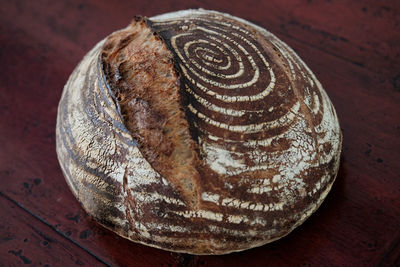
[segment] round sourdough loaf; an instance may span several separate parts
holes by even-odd
[[[72,73],[64,89],[59,106],[57,122],[57,153],[66,181],[86,211],[104,226],[133,241],[166,250],[196,254],[223,254],[259,246],[283,237],[303,222],[318,208],[331,188],[338,171],[342,137],[336,113],[327,95],[314,75],[293,50],[268,31],[242,19],[218,12],[199,9],[174,12],[150,18],[136,17],[128,27],[112,34],[93,48]]]

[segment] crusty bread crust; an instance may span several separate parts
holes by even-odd
[[[149,19],[138,17],[126,28],[111,35],[95,47],[76,68],[66,85],[60,102],[57,123],[57,153],[66,179],[72,190],[87,211],[106,227],[133,241],[168,250],[196,254],[224,254],[259,246],[280,238],[298,226],[318,208],[331,188],[338,171],[342,138],[336,113],[326,93],[314,75],[299,57],[285,44],[269,32],[244,20],[214,11],[191,10],[166,14]]]

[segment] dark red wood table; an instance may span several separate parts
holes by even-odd
[[[0,266],[32,265],[39,266],[103,265],[126,266],[338,266],[400,265],[400,2],[395,0],[377,1],[345,0],[273,0],[244,2],[207,0],[201,1],[112,1],[102,0],[68,1],[41,0],[37,1],[1,1],[0,8]],[[327,91],[337,110],[344,136],[343,152],[339,174],[331,192],[319,210],[292,234],[274,243],[244,252],[221,256],[193,256],[166,252],[130,242],[97,225],[83,210],[73,196],[63,178],[55,152],[55,127],[57,107],[63,86],[75,66],[92,46],[111,32],[127,25],[135,14],[150,16],[174,10],[199,7],[231,13],[265,27],[293,47],[315,73]]]

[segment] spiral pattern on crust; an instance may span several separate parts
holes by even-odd
[[[214,154],[222,152],[215,149],[222,149],[231,157],[239,156],[245,159],[256,148],[263,151],[273,151],[281,148],[278,143],[271,147],[272,138],[284,133],[296,117],[301,104],[295,98],[291,86],[281,87],[291,83],[287,76],[276,63],[271,62],[272,55],[261,45],[254,33],[237,23],[233,23],[213,17],[198,17],[176,21],[156,22],[151,25],[164,39],[175,55],[178,67],[183,75],[182,79],[188,99],[188,117],[194,127],[202,153],[211,162]],[[228,170],[220,164],[214,162],[213,169],[219,173],[239,174],[245,171],[241,165],[232,163]],[[247,160],[253,170],[262,167],[259,162],[254,162]],[[218,143],[223,144],[218,148]]]

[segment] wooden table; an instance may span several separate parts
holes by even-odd
[[[0,266],[31,265],[40,266],[103,265],[126,266],[332,266],[400,265],[400,2],[395,0],[380,1],[342,0],[296,0],[240,1],[199,0],[195,1],[121,1],[93,0],[71,1],[37,0],[33,1],[1,1],[0,10],[0,210]],[[221,256],[194,256],[171,253],[130,242],[101,227],[85,214],[65,183],[55,152],[55,127],[57,107],[63,86],[75,66],[92,46],[111,32],[128,24],[135,14],[150,16],[174,10],[198,7],[223,11],[247,19],[268,29],[294,48],[315,73],[327,91],[337,110],[344,136],[343,152],[339,174],[331,192],[319,210],[301,226],[288,236],[277,242],[244,252]]]

